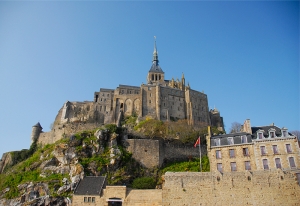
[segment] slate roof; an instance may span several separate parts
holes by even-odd
[[[263,134],[265,138],[266,137],[270,136],[269,135],[269,132],[268,132],[271,128],[275,129],[275,133],[277,137],[278,137],[282,136],[281,131],[281,129],[276,126],[260,126],[258,127],[251,127],[253,139],[257,139],[257,131],[260,130],[264,130]]]
[[[239,133],[225,134],[214,136],[211,137],[211,146],[216,146],[214,140],[215,139],[220,139],[220,145],[218,146],[224,146],[229,145],[228,141],[228,137],[233,137],[234,144],[243,144],[241,140],[241,136],[246,135],[247,137],[247,143],[251,143],[252,142],[252,138],[251,134],[245,132],[241,132]]]
[[[38,123],[33,126],[33,127],[37,127],[42,128],[39,122]]]
[[[106,186],[106,177],[104,176],[86,176],[88,177],[84,177],[79,183],[74,192],[75,195],[100,195],[102,188],[103,190]]]
[[[164,73],[160,66],[158,64],[154,63],[153,63],[149,71],[150,72],[160,73]]]

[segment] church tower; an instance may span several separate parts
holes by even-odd
[[[158,53],[156,45],[156,37],[154,37],[154,49],[153,56],[152,65],[148,73],[147,79],[147,83],[150,84],[160,84],[164,83],[164,73],[160,66],[159,67]]]

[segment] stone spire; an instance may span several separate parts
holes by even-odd
[[[158,59],[158,53],[156,45],[156,36],[154,36],[154,45],[153,58],[152,63],[156,65],[158,65],[159,60]]]

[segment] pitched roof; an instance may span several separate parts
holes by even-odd
[[[84,177],[79,183],[77,187],[74,192],[75,195],[100,195],[102,188],[103,190],[106,186],[106,177],[104,176],[86,176],[88,177]]]
[[[149,71],[150,72],[160,73],[164,73],[160,66],[158,64],[154,63],[153,63]]]

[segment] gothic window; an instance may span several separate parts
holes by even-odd
[[[150,93],[150,97],[152,97],[152,93]]]
[[[150,105],[151,104],[151,100],[149,100]]]
[[[250,161],[245,161],[245,170],[251,170],[251,166]]]
[[[154,80],[154,74],[150,75],[153,77],[150,79]]]
[[[159,73],[159,80],[161,80],[161,75]]]
[[[104,111],[106,111],[106,106],[104,106]]]
[[[98,95],[96,95],[95,100],[96,103],[98,100]]]
[[[236,164],[236,162],[232,162],[230,163],[231,167],[231,171],[237,171]]]
[[[263,159],[263,166],[264,170],[268,170],[269,169],[268,160],[267,159]]]
[[[275,158],[276,169],[277,168],[281,168],[281,163],[280,158]]]
[[[102,101],[102,98],[99,100]]]
[[[290,144],[286,144],[286,147],[287,153],[292,153],[292,149]]]
[[[102,106],[100,106],[100,111],[102,111]]]

